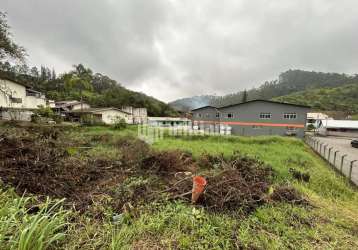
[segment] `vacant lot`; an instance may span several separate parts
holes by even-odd
[[[71,128],[36,127],[7,125],[0,128],[0,172],[1,184],[0,205],[0,245],[2,249],[18,248],[23,249],[171,249],[292,249],[298,246],[302,249],[351,249],[358,248],[358,196],[356,190],[333,171],[302,142],[291,138],[269,137],[244,138],[240,137],[166,137],[150,146],[136,138],[136,126],[120,131],[105,127]],[[204,175],[208,181],[207,189],[196,206],[190,204],[191,177],[187,173]]]

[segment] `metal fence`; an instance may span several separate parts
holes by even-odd
[[[335,147],[325,142],[320,141],[319,138],[309,136],[305,138],[306,143],[322,157],[326,160],[336,169],[343,175],[349,179],[353,183],[358,186],[358,160],[349,159],[347,154],[341,150],[336,149]]]

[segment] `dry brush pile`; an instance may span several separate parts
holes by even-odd
[[[135,205],[153,200],[168,199],[180,199],[189,202],[192,185],[192,175],[199,173],[207,179],[208,184],[198,203],[211,211],[234,211],[240,209],[248,213],[266,202],[279,201],[298,203],[306,203],[298,192],[289,187],[273,189],[273,181],[274,171],[259,160],[241,156],[237,153],[230,157],[204,155],[196,161],[190,153],[179,151],[158,151],[151,149],[145,142],[127,136],[111,142],[111,147],[116,147],[119,151],[118,159],[113,159],[90,157],[85,152],[77,153],[78,148],[99,143],[103,140],[110,141],[108,138],[95,136],[80,143],[69,139],[60,129],[46,128],[41,128],[3,129],[0,133],[0,178],[4,184],[13,187],[20,195],[25,192],[43,196],[49,196],[59,198],[67,198],[67,204],[80,211],[88,211],[93,203],[100,201],[106,206],[111,206],[115,210],[120,210],[127,205]]]

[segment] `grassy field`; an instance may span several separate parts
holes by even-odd
[[[136,211],[136,216],[121,215],[118,221],[112,219],[116,211],[106,206],[101,209],[108,215],[99,220],[87,215],[61,208],[62,201],[52,200],[26,194],[21,198],[10,188],[3,185],[0,195],[0,249],[51,249],[55,248],[66,249],[238,249],[358,249],[358,192],[342,177],[338,175],[302,141],[293,138],[273,137],[206,137],[202,136],[174,137],[165,136],[163,140],[156,141],[152,147],[158,150],[180,149],[191,152],[194,158],[199,158],[203,154],[231,156],[235,152],[258,159],[271,166],[275,172],[274,182],[276,186],[291,185],[301,192],[311,205],[305,206],[283,203],[272,203],[261,206],[251,213],[244,216],[236,216],[225,213],[213,213],[199,207],[194,207],[181,201],[149,202]],[[95,144],[87,153],[94,157],[115,159],[122,153],[110,143],[118,138],[138,135],[135,126],[119,131],[104,127],[90,127],[84,129],[68,132],[71,138],[81,140],[91,136],[100,136],[108,138]],[[288,170],[292,168],[310,173],[310,182],[304,182],[294,179]],[[39,204],[39,212],[29,213],[29,204]],[[138,178],[135,182],[144,182],[147,180]]]

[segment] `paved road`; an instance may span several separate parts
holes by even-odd
[[[350,143],[352,139],[348,138],[337,137],[333,137],[329,136],[330,137],[313,137],[317,140],[329,145],[328,148],[333,146],[334,150],[334,151],[339,150],[340,154],[346,154],[345,161],[345,165],[347,165],[347,167],[343,167],[347,170],[348,170],[350,161],[357,160],[357,162],[354,163],[354,167],[352,173],[352,181],[358,185],[358,152],[358,148],[353,148]]]

